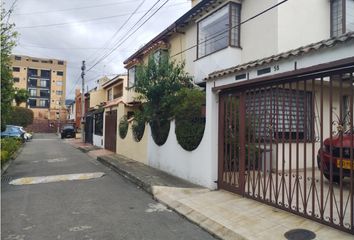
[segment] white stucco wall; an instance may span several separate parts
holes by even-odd
[[[297,0],[295,1],[289,1],[278,7],[278,52],[282,52],[312,43],[317,42],[330,37],[330,0]]]
[[[190,152],[185,150],[178,144],[175,133],[175,122],[171,121],[169,136],[165,144],[161,146],[156,145],[151,135],[151,130],[149,131],[148,142],[148,164],[151,166],[196,184],[213,189],[216,187],[214,181],[216,180],[212,166],[213,157],[210,153],[209,139],[208,133],[205,133],[201,142],[197,149]]]
[[[104,147],[103,142],[103,136],[101,136],[93,134],[93,145],[95,145],[95,146],[103,148]]]

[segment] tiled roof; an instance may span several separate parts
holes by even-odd
[[[281,60],[289,58],[293,56],[297,56],[311,52],[316,51],[320,49],[333,47],[335,45],[344,43],[350,41],[354,39],[354,32],[349,32],[345,34],[337,37],[335,37],[305,46],[285,52],[261,59],[255,60],[229,68],[213,72],[206,78],[203,80],[209,80],[221,77],[230,74],[249,69],[255,67]]]

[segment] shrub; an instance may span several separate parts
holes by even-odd
[[[150,122],[151,131],[152,137],[154,141],[158,146],[162,146],[167,140],[169,134],[170,126],[170,121],[168,120],[159,119],[159,121],[154,120]]]
[[[129,125],[127,118],[127,117],[125,114],[121,119],[119,125],[119,134],[122,139],[124,139],[126,137]]]
[[[205,93],[197,89],[183,89],[179,91],[178,96],[180,104],[176,105],[174,110],[175,114],[176,124],[175,132],[178,142],[184,150],[190,151],[195,150],[199,145],[203,137],[205,128],[205,118],[202,113],[202,108],[205,103]]]
[[[2,165],[9,160],[10,156],[8,152],[4,150],[1,150],[1,163]]]
[[[1,139],[1,162],[2,164],[9,160],[16,151],[18,150],[22,143],[22,140],[17,138],[3,138],[5,139]]]
[[[25,127],[33,123],[33,119],[34,115],[32,110],[27,108],[19,107],[15,106],[17,107],[12,107],[11,112],[9,118],[7,122],[10,125],[14,125],[21,126]]]
[[[145,129],[145,121],[141,118],[135,118],[132,125],[132,129],[134,140],[138,142],[142,139]]]

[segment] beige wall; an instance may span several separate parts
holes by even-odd
[[[91,92],[90,93],[90,100],[89,107],[94,107],[100,105],[101,103],[106,101],[106,91],[103,89],[98,89],[98,90]]]
[[[122,117],[126,114],[128,109],[121,103],[118,107],[117,122],[118,126],[117,127],[118,130],[117,135],[117,143],[116,150],[117,148],[117,153],[140,162],[147,164],[147,145],[148,125],[146,125],[144,134],[142,139],[138,142],[134,140],[131,125],[132,127],[132,122],[129,123],[128,131],[126,136],[123,140],[119,134],[119,122]]]

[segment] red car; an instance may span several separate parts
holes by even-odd
[[[326,179],[330,180],[330,171],[331,173],[330,166],[332,161],[332,176],[333,182],[340,182],[340,168],[342,163],[342,170],[343,177],[350,177],[350,170],[354,165],[353,159],[354,157],[354,129],[351,131],[349,130],[344,133],[342,137],[338,136],[333,136],[332,139],[328,138],[324,140],[322,148],[318,152],[317,158],[318,164],[319,169],[321,170],[321,166],[323,163],[323,173]],[[351,149],[352,151],[352,159],[351,156]],[[320,158],[322,153],[322,159]],[[332,152],[331,149],[331,144],[332,146]]]

